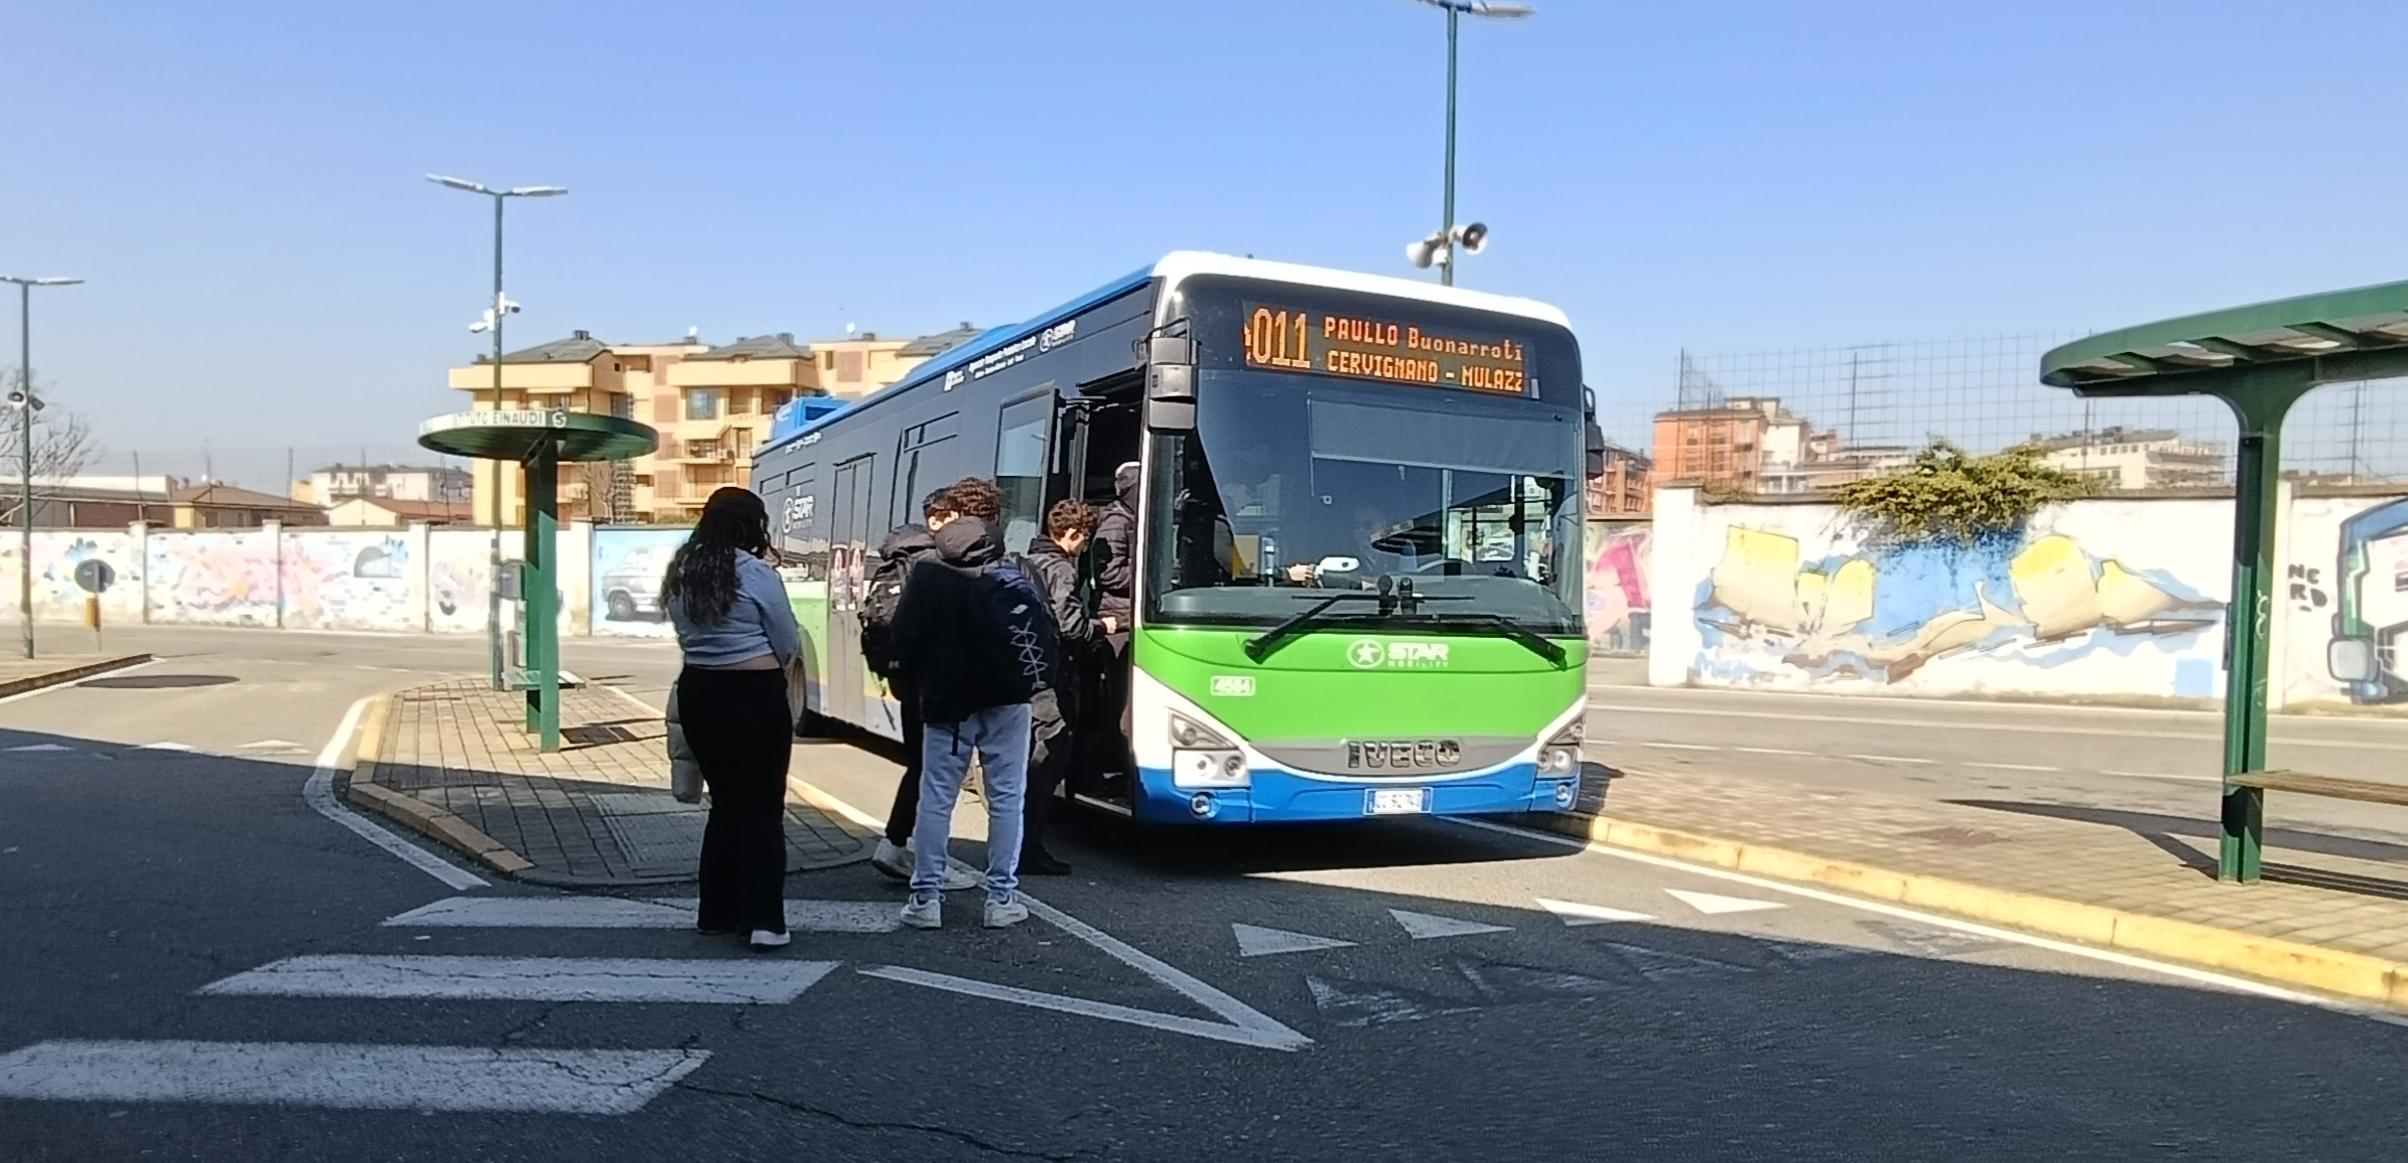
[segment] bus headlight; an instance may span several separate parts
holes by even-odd
[[[1236,745],[1217,732],[1198,723],[1176,712],[1170,712],[1169,717],[1169,733],[1172,744],[1177,748],[1202,748],[1233,749]]]
[[[1551,738],[1539,749],[1538,772],[1542,777],[1565,777],[1577,773],[1580,767],[1583,736],[1583,723],[1576,718],[1571,724]]]
[[[1234,749],[1204,748],[1178,748],[1173,751],[1173,782],[1177,788],[1222,788],[1245,787],[1250,785],[1250,773],[1240,752]]]

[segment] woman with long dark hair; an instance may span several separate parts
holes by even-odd
[[[694,531],[672,558],[660,591],[684,659],[677,690],[683,728],[711,796],[700,861],[699,931],[707,934],[746,933],[756,951],[788,944],[782,893],[785,868],[784,805],[794,723],[785,676],[800,647],[799,632],[781,580],[767,559],[771,553],[767,509],[749,489],[720,488],[708,500]]]

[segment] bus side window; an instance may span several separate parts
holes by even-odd
[[[1006,552],[1022,552],[1041,531],[1047,468],[1047,451],[1056,398],[1050,390],[1006,406],[1002,411],[995,462],[995,481],[1002,495],[1002,531]]]

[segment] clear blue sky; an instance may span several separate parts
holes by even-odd
[[[892,334],[1017,318],[1176,248],[1201,247],[1406,275],[1401,245],[1437,225],[1444,18],[1408,0],[1108,0],[706,4],[0,3],[9,77],[0,120],[0,271],[88,277],[37,302],[36,369],[112,448],[402,444],[422,417],[455,406],[442,370],[479,350],[467,331],[489,281],[486,204],[424,183],[426,171],[573,187],[570,198],[516,208],[510,242],[513,347],[586,328],[613,339],[837,332],[847,321]],[[1462,282],[1556,301],[1572,315],[1600,393],[1665,394],[1680,347],[1719,350],[2110,326],[2233,302],[2401,277],[2398,53],[2408,8],[2394,3],[2046,0],[2018,3],[1543,0],[1531,21],[1466,23],[1459,204],[1496,230],[1493,249],[1464,263]],[[0,359],[15,362],[13,304]]]

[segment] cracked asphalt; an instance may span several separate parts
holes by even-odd
[[[975,898],[957,897],[943,932],[807,933],[770,958],[677,929],[414,927],[385,921],[450,896],[553,896],[504,883],[460,894],[313,813],[300,798],[312,756],[363,694],[478,666],[475,642],[185,630],[159,636],[172,655],[136,675],[235,680],[58,690],[0,705],[0,1047],[0,1091],[10,1053],[54,1042],[400,1048],[404,1073],[441,1046],[493,1051],[493,1096],[598,1088],[626,1114],[371,1108],[347,1074],[284,1081],[307,1098],[254,1102],[0,1097],[0,1159],[1254,1159],[2067,1157],[2397,1158],[2407,1029],[2332,1009],[1919,917],[1504,831],[1444,823],[1134,837],[1113,821],[1075,817],[1058,844],[1078,874],[1027,885],[1039,898],[1137,952],[1134,958],[1042,918],[1006,932],[975,928]],[[385,958],[565,959],[605,978],[614,959],[707,959],[734,972],[806,961],[836,963],[787,1004],[202,993],[211,984],[295,957],[337,958],[324,981],[368,990]],[[868,750],[824,742],[799,749],[796,770],[850,804],[882,808],[894,769]],[[653,696],[673,664],[656,649],[571,643],[571,665]],[[893,901],[894,886],[859,866],[793,877],[795,898]],[[633,1075],[613,1074],[593,1051],[669,1053]],[[263,740],[296,741],[310,754],[244,754]],[[978,826],[965,812],[959,855],[975,855]],[[495,961],[466,977],[510,979]]]

